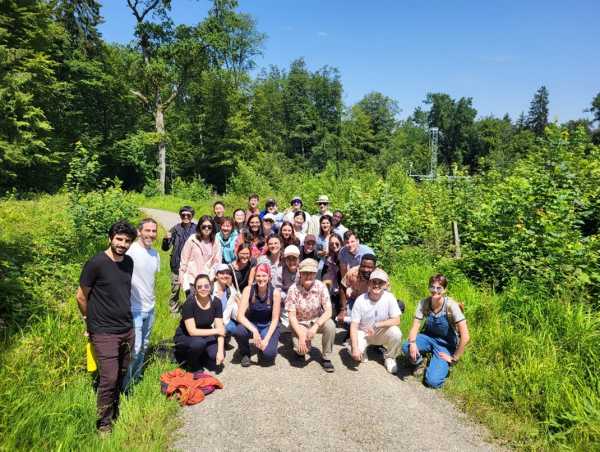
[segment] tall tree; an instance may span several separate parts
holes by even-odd
[[[136,21],[135,35],[137,47],[140,53],[138,61],[132,67],[137,86],[132,92],[153,115],[158,144],[159,191],[164,194],[166,179],[166,148],[167,144],[165,118],[165,113],[172,105],[179,92],[189,79],[191,66],[200,67],[200,62],[205,61],[205,45],[201,42],[198,27],[179,26],[175,27],[168,14],[171,6],[171,0],[127,0],[127,4]],[[152,19],[159,21],[153,23]]]
[[[371,92],[363,97],[357,104],[368,116],[370,119],[371,126],[375,141],[375,145],[380,152],[389,141],[396,125],[396,116],[400,111],[396,101],[378,92]]]
[[[541,86],[535,94],[530,104],[530,107],[526,123],[528,128],[538,136],[542,136],[544,132],[545,128],[548,124],[549,108],[548,110],[549,94],[547,89],[545,86]]]

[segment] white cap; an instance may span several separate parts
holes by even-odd
[[[288,245],[284,250],[284,258],[290,256],[292,256],[299,257],[300,253],[300,251],[298,247],[294,245]]]

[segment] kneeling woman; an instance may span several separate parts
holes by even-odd
[[[447,280],[444,275],[438,274],[429,279],[429,289],[431,296],[421,300],[417,306],[415,317],[408,339],[403,345],[403,352],[414,366],[422,366],[423,354],[432,354],[429,365],[425,373],[425,385],[434,388],[439,388],[444,384],[449,372],[449,366],[456,364],[464,352],[466,345],[470,339],[466,320],[461,308],[457,302],[446,296]],[[419,333],[422,320],[426,320],[423,331]]]
[[[253,337],[254,344],[258,349],[263,361],[270,364],[275,360],[280,332],[278,323],[280,315],[281,303],[280,291],[271,285],[271,268],[269,264],[263,263],[256,267],[254,283],[244,289],[237,316],[238,324],[234,335],[238,343],[239,350],[242,355],[241,364],[245,368],[251,364],[249,341]]]
[[[189,295],[181,310],[182,318],[174,336],[175,348],[175,357],[180,365],[185,365],[191,371],[197,370],[204,364],[209,368],[213,369],[222,364],[224,360],[224,341],[225,331],[223,321],[222,303],[216,298],[211,298],[211,283],[208,275],[200,274],[195,279],[194,284],[195,292]]]

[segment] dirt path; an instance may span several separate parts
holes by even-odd
[[[391,375],[384,370],[381,353],[375,349],[369,349],[369,361],[356,369],[347,350],[341,343],[342,333],[339,329],[332,360],[336,368],[335,373],[326,375],[318,361],[318,351],[313,347],[312,358],[303,369],[290,365],[291,345],[290,335],[283,335],[275,366],[267,368],[257,365],[253,355],[254,365],[244,368],[232,361],[235,349],[227,351],[225,368],[218,377],[224,384],[225,388],[210,395],[201,404],[182,410],[183,425],[176,435],[175,449],[200,451],[259,450],[287,451],[314,450],[361,450],[470,451],[497,450],[501,448],[485,441],[487,433],[482,427],[471,422],[437,391],[427,389],[414,378]],[[152,209],[143,209],[167,229],[178,221],[178,214]]]

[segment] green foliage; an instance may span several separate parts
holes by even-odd
[[[172,194],[175,196],[180,198],[191,199],[197,202],[211,198],[213,195],[213,188],[208,185],[200,178],[196,180],[189,182],[184,181],[180,178],[176,178],[173,182],[172,189]]]
[[[89,192],[101,185],[98,179],[101,168],[97,154],[92,154],[85,148],[81,142],[77,142],[75,154],[69,163],[69,170],[66,177],[65,187],[70,191],[83,192]]]
[[[94,191],[87,193],[74,192],[70,196],[70,212],[75,229],[80,237],[84,240],[88,241],[97,240],[107,236],[110,226],[118,220],[132,220],[138,217],[138,211],[137,206],[130,201],[120,187],[118,180],[113,187],[110,187],[103,191]]]
[[[527,127],[537,136],[543,136],[544,130],[548,123],[548,119],[549,111],[548,107],[549,99],[549,94],[547,89],[545,86],[541,86],[536,92],[531,102],[529,111],[526,122]]]

